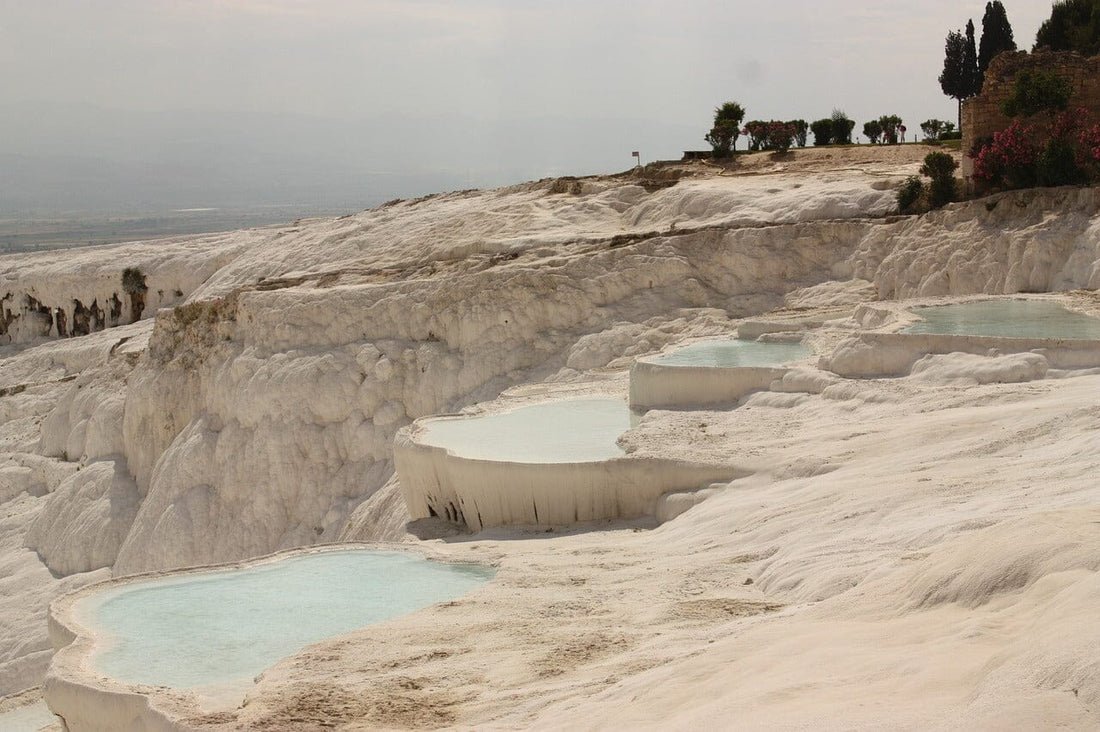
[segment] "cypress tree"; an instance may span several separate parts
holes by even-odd
[[[971,20],[967,27],[967,37],[958,31],[952,31],[948,33],[945,44],[944,70],[939,77],[941,88],[946,95],[959,101],[959,125],[961,129],[961,101],[977,94],[980,90],[980,81],[973,35],[974,26]]]
[[[972,20],[967,20],[964,62],[964,71],[968,92],[965,99],[980,94],[983,81],[981,69],[979,69],[975,39],[975,27]]]
[[[995,0],[987,2],[982,22],[982,34],[978,54],[978,66],[983,77],[991,61],[995,56],[1004,51],[1013,51],[1017,49],[1012,30],[1004,7],[1000,0]]]

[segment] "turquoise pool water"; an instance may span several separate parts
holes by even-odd
[[[610,399],[576,399],[525,406],[503,413],[477,417],[438,420],[427,422],[419,440],[425,444],[448,449],[460,456],[475,459],[532,463],[589,462],[606,460],[624,454],[615,441],[631,427],[631,416],[626,402]]]
[[[654,359],[657,364],[671,366],[697,366],[717,368],[750,367],[764,367],[773,366],[810,356],[813,352],[808,347],[797,343],[765,342],[728,339],[724,340],[703,341],[694,343]]]
[[[1001,300],[987,300],[950,305],[915,308],[911,311],[923,320],[903,330],[904,333],[953,334],[987,336],[1031,338],[1072,339],[1100,339],[1100,320],[1066,309],[1058,303],[1038,300],[1005,299]]]
[[[250,679],[275,662],[312,643],[462,595],[492,578],[492,568],[431,562],[411,553],[350,550],[304,555],[250,568],[147,581],[105,590],[80,601],[105,647],[93,655],[92,662],[97,671],[125,682],[188,688]]]

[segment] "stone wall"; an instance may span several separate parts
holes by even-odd
[[[1100,116],[1100,56],[1084,57],[1074,52],[1040,52],[1031,54],[1020,51],[1003,53],[994,58],[986,72],[982,94],[964,102],[962,111],[963,151],[969,150],[976,140],[989,137],[1008,126],[1011,120],[1001,111],[1002,102],[1011,94],[1016,74],[1023,69],[1037,69],[1053,71],[1072,82],[1074,95],[1071,105],[1088,109]]]

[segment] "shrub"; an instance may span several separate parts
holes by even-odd
[[[776,120],[772,120],[767,123],[767,149],[783,152],[788,151],[794,141],[795,135],[795,131],[794,126],[786,122]]]
[[[816,121],[810,125],[810,129],[814,136],[814,146],[823,146],[831,144],[833,137],[833,122],[831,118],[824,118]]]
[[[925,141],[935,141],[940,139],[940,134],[944,127],[943,121],[936,119],[928,119],[920,125]]]
[[[1036,160],[1036,178],[1039,185],[1046,186],[1074,185],[1087,182],[1089,177],[1086,169],[1092,152],[1086,140],[1087,131],[1084,127],[1084,120],[1087,116],[1087,110],[1080,109],[1073,112],[1064,113],[1055,118],[1047,128],[1048,141]]]
[[[959,165],[950,154],[942,152],[933,152],[926,154],[920,173],[930,178],[929,195],[931,207],[938,208],[955,199],[956,195],[956,182],[954,172]]]
[[[1012,93],[1006,98],[1002,105],[1002,111],[1009,117],[1023,116],[1029,117],[1042,112],[1054,113],[1066,109],[1071,98],[1072,90],[1070,83],[1065,79],[1050,71],[1023,69],[1015,77]]]
[[[899,140],[899,135],[902,131],[903,125],[902,119],[896,115],[885,115],[879,118],[878,122],[882,129],[883,140],[884,144],[898,144]]]
[[[1082,130],[1079,139],[1080,147],[1079,151],[1082,164],[1089,176],[1090,181],[1100,178],[1100,125],[1093,125]]]
[[[788,150],[794,142],[796,130],[794,124],[777,120],[765,121],[756,120],[747,122],[743,131],[748,137],[750,150],[773,150],[784,152]]]
[[[831,116],[832,128],[832,139],[834,144],[851,144],[852,141],[851,136],[855,124],[842,110],[834,109]]]
[[[789,122],[793,129],[794,139],[795,143],[800,147],[805,147],[807,142],[807,135],[809,128],[808,124],[805,120],[797,119]]]
[[[711,145],[715,157],[720,158],[729,156],[734,148],[744,114],[744,108],[736,102],[728,101],[715,109],[713,124],[711,130],[704,136],[704,140]]]
[[[1006,129],[995,134],[990,142],[973,151],[975,180],[989,185],[1012,188],[1029,187],[1034,185],[1053,186],[1084,183],[1100,177],[1100,127],[1087,125],[1088,111],[1081,109],[1063,112],[1045,124],[1016,119]]]
[[[734,144],[738,133],[737,128],[727,123],[715,125],[708,134],[704,136],[704,140],[711,145],[713,154],[715,158],[722,158],[730,156]]]
[[[978,181],[989,185],[1015,188],[1032,186],[1035,182],[1035,165],[1038,155],[1032,127],[1016,119],[1006,128],[994,134],[991,142],[980,147],[974,157],[974,168],[973,177]]]
[[[122,289],[125,293],[133,295],[134,294],[145,293],[148,289],[145,276],[139,268],[127,267],[122,271],[121,278]]]
[[[868,139],[871,144],[877,144],[879,141],[883,133],[883,129],[879,120],[872,120],[863,124],[863,133]]]
[[[921,178],[917,176],[910,176],[903,183],[897,193],[897,199],[899,206],[899,210],[903,213],[908,213],[916,210],[916,208],[924,192],[924,187]]]
[[[747,136],[749,150],[754,151],[758,151],[765,148],[767,141],[767,123],[761,120],[753,120],[745,123],[742,133]]]
[[[1039,154],[1036,161],[1036,181],[1039,186],[1055,186],[1080,184],[1087,182],[1087,176],[1084,170],[1078,163],[1075,148],[1070,140],[1053,138]]]

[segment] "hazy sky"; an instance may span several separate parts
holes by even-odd
[[[314,186],[319,197],[332,196],[327,180],[354,199],[411,193],[408,188],[492,184],[525,177],[622,170],[631,166],[630,151],[640,149],[644,162],[706,147],[702,140],[715,105],[732,98],[746,107],[749,118],[817,119],[839,106],[859,123],[882,114],[899,113],[912,131],[926,118],[955,119],[955,104],[938,89],[945,34],[973,18],[979,29],[985,1],[932,0],[829,3],[814,0],[780,2],[600,0],[424,0],[0,0],[0,64],[4,78],[0,112],[0,154],[17,155],[29,167],[40,157],[93,160],[123,179],[136,165],[149,177],[180,175],[192,183],[191,197],[262,188],[269,181]],[[1029,49],[1039,24],[1051,12],[1049,0],[1005,0],[1019,46]],[[54,177],[38,181],[45,191]]]

